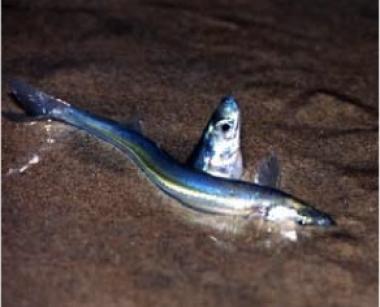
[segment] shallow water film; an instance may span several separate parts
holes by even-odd
[[[378,25],[377,4],[372,1],[237,1],[233,5],[223,1],[204,2],[144,1],[126,4],[121,1],[84,1],[64,2],[40,1],[3,1],[2,172],[2,300],[4,306],[366,306],[378,306]],[[209,118],[222,96],[233,94],[242,108],[242,143],[247,178],[253,178],[258,162],[273,150],[279,158],[281,169],[281,188],[332,215],[338,226],[327,230],[298,227],[240,218],[215,216],[194,212],[162,194],[117,150],[80,131],[56,122],[15,122],[15,112],[21,112],[8,95],[7,79],[17,77],[40,89],[95,113],[124,123],[139,120],[146,135],[179,160],[186,161]]]

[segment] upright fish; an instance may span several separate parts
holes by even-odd
[[[147,178],[163,191],[183,204],[197,210],[213,214],[220,214],[242,216],[254,216],[274,221],[285,220],[290,220],[302,225],[332,226],[334,222],[330,216],[279,190],[242,181],[215,177],[180,163],[162,150],[153,142],[136,131],[126,128],[115,122],[89,113],[73,106],[65,101],[55,98],[33,88],[20,81],[11,81],[11,92],[27,114],[43,119],[50,119],[60,121],[83,130],[113,145],[124,153],[146,174]]]
[[[238,102],[231,95],[223,98],[209,120],[203,131],[201,138],[197,144],[188,161],[188,165],[217,177],[237,179],[242,179],[244,171],[244,167],[243,156],[241,148],[241,129],[242,125],[241,112]],[[259,161],[258,166],[254,175],[253,182],[259,185],[274,187],[279,187],[280,175],[280,166],[276,155],[273,150],[270,154]]]
[[[241,114],[239,106],[237,102],[233,97],[229,96],[222,99],[219,105],[212,115],[205,128],[199,141],[189,159],[188,164],[195,168],[203,171],[218,177],[240,179],[243,173],[243,165],[240,141],[241,119]]]

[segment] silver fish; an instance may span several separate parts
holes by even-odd
[[[201,170],[214,176],[226,178],[241,179],[243,172],[243,163],[240,142],[241,118],[241,114],[239,106],[236,100],[231,96],[222,99],[219,105],[211,117],[204,131],[200,140],[196,146],[187,163],[197,169]]]
[[[243,154],[241,148],[241,129],[242,125],[240,108],[238,102],[231,96],[222,99],[217,108],[212,115],[203,131],[201,138],[197,144],[188,161],[189,165],[195,168],[215,176],[219,177],[237,179],[242,179],[244,170]],[[269,155],[263,158],[259,163],[254,176],[253,182],[259,185],[274,187],[279,187],[280,182],[280,166],[276,155],[273,150]]]
[[[63,122],[83,130],[113,145],[128,156],[145,174],[149,180],[165,193],[187,206],[199,211],[215,214],[219,214],[239,216],[256,216],[267,220],[278,221],[286,220],[295,222],[302,225],[330,226],[336,224],[330,216],[308,205],[304,202],[280,190],[237,180],[215,177],[185,165],[181,164],[161,149],[153,142],[139,133],[110,120],[97,116],[73,106],[65,101],[55,98],[33,88],[19,81],[12,81],[11,86],[11,91],[21,107],[30,115],[38,117],[45,120],[50,119]]]

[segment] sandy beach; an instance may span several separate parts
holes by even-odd
[[[51,122],[21,123],[2,117],[2,306],[280,306],[304,307],[309,306],[378,306],[378,27],[377,4],[372,1],[235,1],[188,2],[168,1],[72,1],[68,3],[44,0],[29,1],[3,1],[2,112],[21,112],[8,94],[7,80],[17,77],[46,92],[99,115],[126,123],[136,119],[142,120],[143,133],[180,161],[186,161],[211,114],[223,96],[233,94],[239,102],[243,113],[242,141],[247,177],[252,177],[259,160],[272,151],[276,152],[282,168],[281,188],[334,217],[338,226],[330,230],[284,227],[263,222],[209,216],[193,212],[158,192],[125,156],[109,145],[64,124]]]

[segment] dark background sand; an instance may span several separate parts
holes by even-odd
[[[3,78],[18,77],[46,91],[96,113],[121,121],[139,117],[143,122],[145,133],[178,159],[184,161],[189,154],[209,116],[223,95],[233,93],[240,102],[243,112],[243,142],[247,168],[252,173],[258,160],[272,149],[277,152],[283,168],[282,187],[334,216],[340,227],[331,231],[300,230],[297,242],[279,239],[272,227],[264,224],[238,236],[196,223],[167,209],[179,205],[160,195],[120,153],[88,136],[60,124],[22,124],[2,119],[2,160],[2,284],[3,306],[376,306],[378,285],[378,156],[377,1],[237,1],[231,6],[227,1],[205,2],[148,1],[126,4],[121,1],[41,1],[3,1]],[[7,93],[7,88],[3,81],[2,111],[17,110]],[[35,153],[41,160],[21,174],[11,170],[21,168]]]

